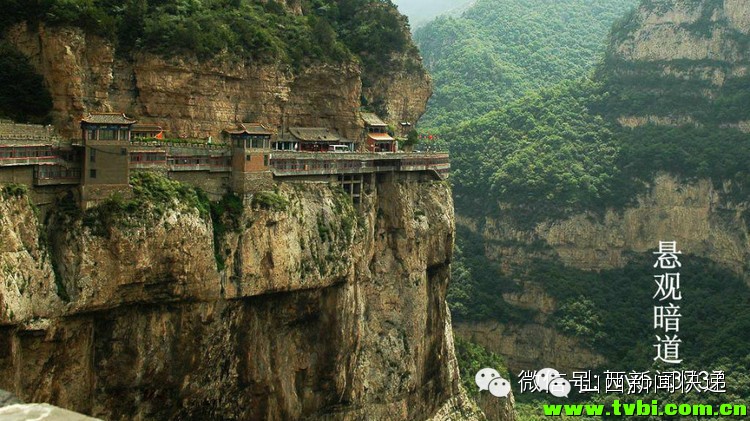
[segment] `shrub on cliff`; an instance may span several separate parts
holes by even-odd
[[[168,178],[159,173],[147,171],[140,171],[131,175],[132,197],[126,198],[121,194],[115,193],[99,205],[84,212],[82,216],[84,226],[90,228],[95,235],[108,236],[110,228],[114,226],[126,226],[138,225],[162,216],[169,209],[191,212],[197,211],[201,218],[208,218],[210,214],[210,203],[205,194],[201,190]]]
[[[505,362],[501,356],[489,351],[476,343],[455,337],[455,350],[463,386],[468,393],[472,396],[478,396],[479,392],[474,377],[479,370],[486,368],[491,368],[496,370],[506,379],[510,378]]]
[[[6,14],[0,18],[0,31],[18,22],[43,23],[50,25],[67,25],[80,27],[88,32],[108,38],[117,44],[118,53],[129,54],[135,51],[143,51],[168,56],[180,54],[194,54],[200,59],[207,60],[223,52],[242,60],[286,62],[296,68],[319,62],[338,62],[350,60],[357,54],[367,69],[387,70],[391,55],[413,47],[410,41],[407,21],[389,0],[302,0],[303,15],[295,14],[277,1],[225,0],[180,0],[174,1],[152,0],[52,0],[24,2],[19,0],[10,0],[11,6]]]
[[[25,196],[28,192],[28,187],[22,184],[10,183],[3,186],[1,191],[4,198],[8,198],[12,197],[19,198]]]
[[[134,198],[133,200],[139,208],[151,206],[161,215],[166,208],[176,206],[188,209],[197,209],[201,217],[207,217],[209,214],[209,207],[202,192],[190,186],[168,178],[160,174],[153,172],[144,171],[135,173],[131,176],[130,183],[133,188]]]
[[[287,209],[289,202],[284,196],[272,191],[262,191],[254,194],[251,202],[254,208],[260,208],[275,211],[283,211]]]

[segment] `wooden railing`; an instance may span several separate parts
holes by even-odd
[[[274,152],[271,157],[271,169],[275,176],[293,176],[339,174],[357,174],[395,172],[431,172],[443,180],[448,176],[450,169],[449,155],[445,153],[316,153],[290,152]]]

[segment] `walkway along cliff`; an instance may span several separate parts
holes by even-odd
[[[0,201],[2,227],[0,253],[0,388],[12,391],[27,401],[42,401],[109,420],[214,419],[429,419],[434,416],[483,419],[460,391],[446,297],[454,237],[453,204],[447,180],[448,158],[445,154],[269,152],[264,138],[225,145],[180,145],[131,139],[128,131],[96,132],[84,121],[84,141],[67,146],[38,126],[21,127],[25,133],[39,132],[25,139],[6,133],[0,172],[6,182]],[[199,186],[222,200],[211,205],[192,185]]]
[[[448,310],[445,303],[454,236],[453,206],[447,176],[448,155],[399,153],[389,127],[419,120],[432,89],[403,20],[392,5],[372,1],[372,9],[356,10],[366,21],[376,12],[398,25],[391,31],[405,40],[402,52],[382,47],[384,69],[363,66],[357,50],[334,62],[313,61],[293,67],[279,59],[251,60],[221,54],[205,60],[185,52],[167,56],[144,50],[122,51],[109,39],[71,24],[20,19],[0,34],[39,74],[52,99],[51,127],[0,122],[0,386],[28,402],[46,402],[107,420],[467,419],[483,419],[460,391]],[[276,17],[305,23],[301,1],[260,2],[285,8]],[[364,101],[386,121],[359,113]]]

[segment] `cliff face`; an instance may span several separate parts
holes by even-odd
[[[676,240],[682,252],[706,258],[749,282],[747,262],[750,252],[747,219],[748,200],[743,187],[729,175],[724,179],[695,178],[690,181],[663,172],[650,181],[648,192],[640,195],[631,206],[599,212],[586,212],[525,227],[508,217],[476,218],[458,216],[458,225],[484,242],[484,258],[497,265],[502,274],[514,280],[514,293],[503,293],[503,304],[528,316],[524,319],[457,323],[456,335],[477,341],[506,358],[512,371],[550,365],[560,370],[590,369],[605,362],[603,357],[577,339],[561,332],[553,317],[563,305],[526,273],[532,265],[548,263],[556,268],[547,272],[545,282],[554,283],[555,269],[593,272],[624,268],[657,247],[660,241]],[[680,0],[644,1],[636,10],[615,26],[605,62],[597,74],[608,93],[604,113],[615,118],[626,128],[645,126],[692,126],[747,129],[747,85],[750,75],[749,25],[750,9],[747,1],[723,0],[684,1]],[[676,151],[682,139],[675,135]],[[723,165],[707,158],[713,167]],[[649,136],[648,130],[634,132]]]
[[[277,64],[244,63],[222,55],[204,63],[190,57],[164,58],[150,54],[136,54],[131,58],[120,57],[110,43],[97,36],[88,34],[77,28],[19,24],[9,30],[5,37],[24,54],[43,77],[53,97],[53,118],[57,127],[67,136],[80,136],[77,120],[89,111],[123,111],[145,122],[159,123],[173,135],[203,138],[216,135],[235,121],[259,121],[277,129],[293,126],[326,127],[337,129],[345,138],[358,139],[362,134],[362,123],[358,116],[362,86],[360,66],[353,62],[336,65],[321,65],[305,68],[296,72]],[[429,77],[423,72],[400,73],[377,76],[375,86],[368,88],[367,94],[374,102],[384,104],[387,115],[381,116],[392,124],[402,121],[416,121],[424,111],[431,90]],[[298,2],[288,2],[291,10],[301,13]]]
[[[401,122],[410,122],[413,126],[425,111],[427,102],[432,94],[432,84],[431,79],[421,66],[421,57],[417,60],[408,54],[392,57],[392,63],[398,63],[397,66],[409,69],[418,63],[419,69],[412,69],[407,71],[395,72],[390,71],[379,75],[374,75],[372,85],[363,89],[365,96],[372,99],[375,104],[379,104],[378,108],[382,109],[383,118],[398,130]]]
[[[726,62],[745,61],[748,57],[748,53],[734,34],[750,34],[750,13],[745,2],[741,0],[698,1],[676,0],[644,2],[639,8],[634,18],[638,25],[630,32],[629,37],[613,47],[623,58],[632,61],[716,60]],[[716,84],[720,84],[721,80],[716,80]],[[738,65],[738,70],[745,67]]]
[[[586,270],[598,270],[622,267],[629,262],[628,252],[643,253],[658,246],[659,241],[672,238],[687,252],[708,258],[730,268],[739,275],[746,277],[746,263],[750,254],[750,244],[748,240],[748,228],[743,218],[743,213],[747,208],[747,204],[734,202],[727,198],[730,182],[717,190],[708,179],[687,183],[665,173],[655,179],[648,194],[639,197],[636,205],[617,211],[610,209],[602,217],[591,214],[579,214],[563,220],[540,223],[532,230],[519,230],[510,223],[496,220],[489,221],[483,230],[486,238],[512,238],[522,244],[542,239],[566,265]],[[488,256],[518,256],[522,259],[530,257],[517,248],[499,245],[489,247]]]
[[[745,0],[706,0],[700,1],[666,0],[662,1],[646,1],[616,30],[609,54],[616,62],[611,70],[616,78],[624,78],[641,92],[650,95],[679,96],[703,100],[696,109],[681,108],[678,103],[673,107],[664,107],[660,110],[650,109],[645,113],[639,113],[635,107],[619,117],[621,124],[628,127],[637,127],[649,123],[668,126],[703,125],[706,112],[711,113],[705,105],[737,94],[737,90],[744,86],[750,76],[750,51],[747,47],[750,33],[750,8]],[[723,125],[749,132],[748,119],[744,116],[724,114],[720,118]],[[703,107],[703,113],[695,112]],[[723,107],[732,107],[728,102]]]
[[[348,197],[321,184],[281,185],[277,193],[285,205],[270,211],[246,206],[236,229],[223,236],[219,248],[227,257],[225,270],[216,270],[212,224],[194,210],[176,207],[143,219],[120,215],[114,219],[51,212],[49,223],[50,240],[39,244],[39,223],[25,198],[2,199],[4,236],[0,290],[4,311],[0,320],[0,387],[14,392],[27,401],[43,401],[106,419],[418,419],[465,410],[470,405],[461,397],[445,299],[453,241],[453,211],[449,188],[442,182],[419,182],[390,179],[372,186],[358,211]]]
[[[686,182],[663,173],[655,179],[648,193],[639,197],[635,205],[619,210],[610,209],[601,215],[591,213],[577,214],[565,219],[540,223],[529,229],[522,229],[509,220],[487,218],[479,227],[474,220],[463,218],[457,220],[479,234],[485,240],[485,257],[507,271],[531,264],[535,259],[556,260],[571,268],[594,271],[625,267],[635,255],[642,255],[657,247],[660,241],[675,240],[683,252],[710,259],[748,281],[747,261],[750,254],[750,239],[744,215],[748,207],[747,202],[732,199],[730,182],[717,189],[708,179]],[[512,370],[537,368],[542,361],[561,370],[589,369],[604,362],[603,358],[577,340],[557,331],[552,318],[559,305],[542,287],[526,279],[518,277],[520,292],[503,294],[504,301],[512,307],[531,310],[536,316],[523,324],[498,321],[456,323],[456,335],[475,340],[486,347],[505,356]]]

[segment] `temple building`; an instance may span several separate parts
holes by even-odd
[[[322,152],[345,151],[355,151],[355,141],[342,139],[340,135],[331,129],[323,128],[290,127],[289,131],[290,139],[283,142],[293,142],[299,144],[296,150],[304,152]]]
[[[90,197],[103,197],[106,193],[126,189],[129,185],[129,153],[131,137],[131,130],[136,121],[121,113],[92,113],[81,119],[82,145],[84,149],[83,170],[81,181],[81,199],[83,203],[88,202]]]
[[[183,138],[149,142],[143,139],[159,139],[164,137],[163,127],[153,124],[137,124],[136,120],[121,113],[90,113],[80,119],[81,140],[58,137],[52,126],[22,124],[0,119],[0,184],[14,183],[30,186],[34,203],[51,206],[63,195],[78,199],[85,210],[113,197],[127,198],[135,193],[130,184],[132,172],[156,171],[167,177],[199,188],[212,200],[220,200],[228,191],[237,194],[250,201],[254,193],[273,189],[278,179],[339,183],[357,204],[361,200],[364,185],[372,181],[375,174],[401,173],[445,180],[451,167],[446,154],[367,154],[363,153],[339,154],[335,152],[364,152],[365,146],[358,141],[343,139],[334,129],[314,127],[291,127],[278,137],[275,131],[259,123],[239,123],[222,131],[223,142],[200,139]],[[383,122],[373,114],[364,113],[363,117],[368,137],[367,149],[379,152],[396,151],[397,145]]]
[[[75,154],[74,150],[57,135],[52,126],[29,124],[19,124],[9,120],[0,119],[0,183],[16,183],[31,186],[64,185],[78,185],[81,179],[80,164],[81,158]]]
[[[365,137],[368,151],[373,152],[397,152],[397,142],[388,132],[388,125],[380,119],[376,114],[372,113],[362,112],[361,116],[365,126]]]
[[[131,135],[133,140],[144,139],[164,139],[164,133],[163,129],[160,125],[154,124],[134,124],[131,129]]]
[[[235,192],[244,192],[249,190],[254,182],[263,178],[271,179],[270,166],[271,138],[275,133],[259,123],[238,123],[236,127],[225,129],[223,133],[224,138],[232,145],[232,187]]]

